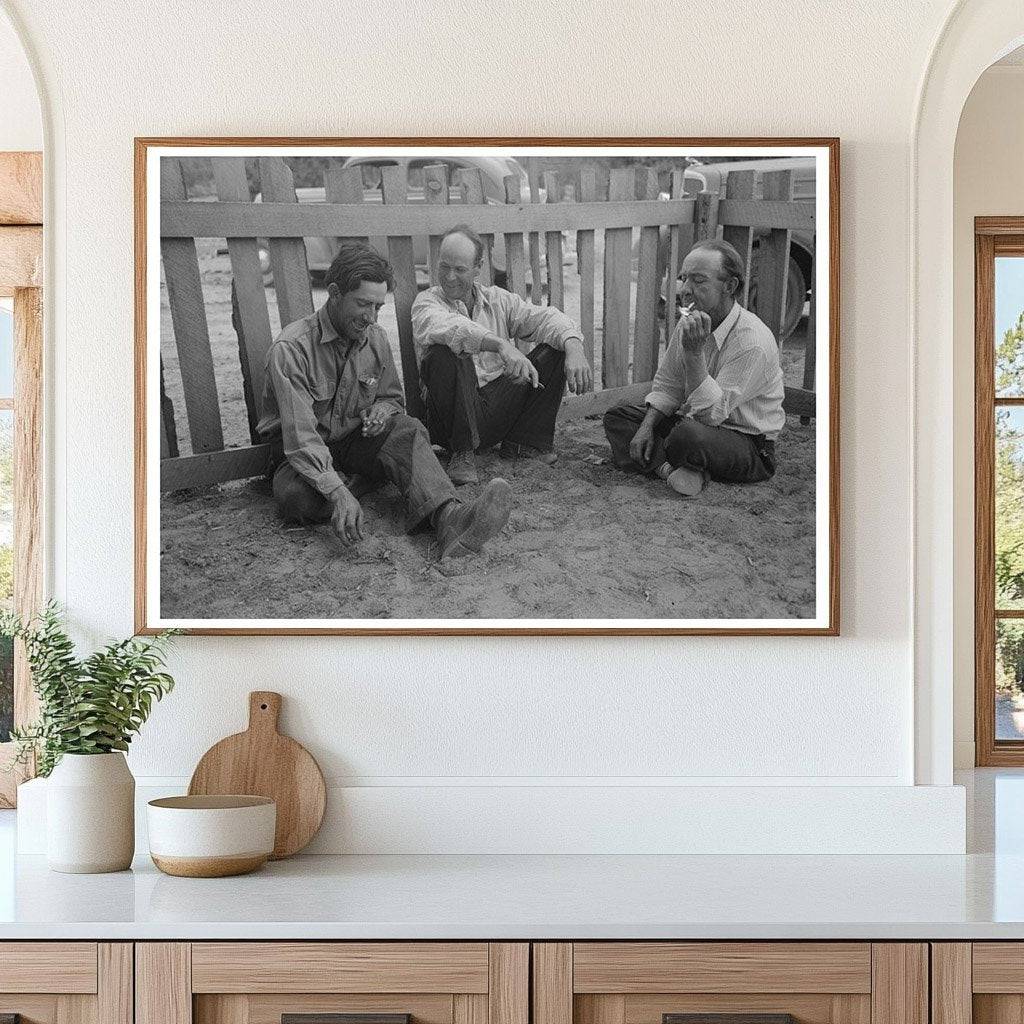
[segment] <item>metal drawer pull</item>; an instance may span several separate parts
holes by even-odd
[[[662,1019],[662,1024],[798,1024],[792,1014],[786,1013],[664,1013]]]
[[[286,1013],[281,1015],[281,1024],[411,1024],[412,1015],[407,1013]],[[7,1024],[1,1019],[0,1024]]]

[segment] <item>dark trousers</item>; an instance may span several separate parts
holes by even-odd
[[[426,429],[419,420],[399,413],[388,420],[384,432],[374,437],[364,437],[358,429],[341,440],[329,446],[335,468],[346,474],[360,474],[373,480],[393,482],[409,505],[407,527],[411,531],[445,502],[456,497],[454,487],[432,450]],[[305,523],[328,522],[332,512],[332,504],[313,487],[284,459],[273,474],[272,490],[281,514],[287,519]]]
[[[505,440],[547,451],[552,448],[556,418],[565,387],[564,353],[544,344],[536,346],[527,356],[537,369],[541,387],[533,388],[528,380],[502,376],[479,388],[472,355],[457,355],[444,345],[429,346],[420,366],[420,377],[426,389],[427,424],[432,442],[455,452],[486,448]]]
[[[620,405],[609,410],[604,417],[604,429],[610,444],[615,465],[624,471],[653,472],[666,461],[675,468],[683,467],[707,473],[711,479],[719,482],[748,483],[760,482],[773,477],[776,468],[774,442],[766,440],[763,435],[749,435],[721,426],[709,426],[688,417],[665,417],[655,430],[655,443],[653,455],[647,466],[640,466],[631,459],[629,450],[630,444],[647,411],[646,406]]]

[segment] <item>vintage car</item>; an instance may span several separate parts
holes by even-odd
[[[686,169],[686,194],[693,192],[708,192],[727,199],[729,178],[738,171],[751,170],[755,172],[754,198],[763,197],[763,172],[789,170],[792,175],[792,195],[794,201],[814,204],[816,197],[816,166],[814,157],[795,157],[791,158],[763,158],[723,163],[694,164]],[[787,292],[787,305],[782,332],[783,339],[793,333],[804,313],[812,284],[811,275],[815,245],[813,233],[792,232]],[[754,306],[756,297],[756,269],[751,274],[749,305]],[[757,267],[759,242],[762,235],[754,240],[753,263]]]
[[[454,203],[462,200],[456,172],[464,168],[477,168],[481,173],[485,200],[489,204],[505,204],[505,176],[513,175],[519,178],[522,198],[528,200],[531,194],[528,176],[521,164],[513,158],[465,155],[455,158],[367,156],[348,157],[342,166],[362,168],[365,203],[382,203],[381,183],[383,166],[399,166],[405,168],[408,187],[408,203],[424,203],[424,166],[446,163],[449,171],[450,197]],[[328,268],[337,248],[337,239],[329,237],[307,237],[305,241],[309,271],[312,279],[316,282]],[[428,240],[424,237],[414,237],[414,254],[418,284],[424,288],[428,282]],[[498,283],[502,283],[506,268],[503,236],[496,235],[491,250],[492,268]],[[295,190],[299,203],[317,203],[325,201],[325,189],[321,187],[300,187]],[[272,285],[270,255],[266,241],[261,239],[259,243],[259,253],[265,284]]]

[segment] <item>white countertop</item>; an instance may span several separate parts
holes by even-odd
[[[14,812],[0,812],[0,939],[466,939],[1024,939],[1024,771],[972,772],[961,780],[969,787],[970,853],[960,856],[307,856],[269,864],[253,875],[227,879],[187,880],[162,875],[146,857],[137,857],[133,870],[110,875],[62,875],[48,871],[43,856],[14,856]]]
[[[1024,938],[1024,856],[971,855],[874,857],[536,856],[400,856],[300,857],[271,864],[253,875],[230,879],[188,880],[166,876],[139,859],[133,871],[107,875],[77,876],[51,873],[40,856],[19,858],[12,874],[0,882],[0,938],[187,939],[704,939],[865,938],[892,939]]]

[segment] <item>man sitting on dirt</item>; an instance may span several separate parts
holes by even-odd
[[[686,304],[643,406],[621,405],[606,412],[603,424],[618,468],[660,476],[678,494],[692,496],[701,492],[707,479],[726,482],[751,483],[770,479],[776,470],[775,441],[785,422],[783,377],[778,347],[772,332],[756,315],[740,306],[734,298],[744,282],[744,263],[735,248],[722,240],[696,242],[684,260],[680,276],[682,301]]]
[[[555,421],[566,384],[579,395],[593,387],[593,375],[577,325],[556,307],[535,305],[502,288],[477,283],[485,247],[480,237],[467,225],[454,226],[441,239],[437,268],[440,284],[417,295],[412,308],[413,333],[425,394],[427,422],[433,442],[451,451],[447,474],[459,485],[478,481],[474,451],[502,442],[501,457],[531,457],[550,465],[558,459],[553,449]],[[527,356],[516,347],[516,340],[536,343]]]
[[[282,460],[273,473],[272,490],[284,518],[306,524],[328,522],[345,546],[363,539],[363,509],[340,473],[393,482],[408,502],[408,530],[428,522],[437,536],[441,557],[476,552],[503,528],[510,514],[511,494],[507,481],[495,477],[470,506],[461,502],[433,451],[425,428],[418,420],[406,415],[404,397],[386,332],[376,322],[393,280],[391,266],[365,243],[343,243],[326,274],[327,302],[315,313],[284,328],[269,351],[260,433],[280,448]]]

